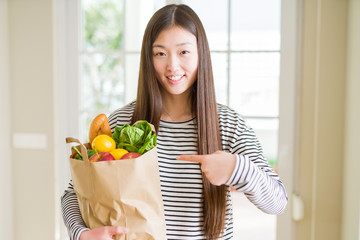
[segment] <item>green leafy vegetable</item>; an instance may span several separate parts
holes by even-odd
[[[74,153],[73,158],[79,160],[83,160],[83,157],[79,150],[75,147],[73,147],[71,148],[75,151],[75,155]],[[87,152],[88,158],[89,158],[97,152],[94,150],[89,150],[88,148]]]
[[[87,152],[88,158],[89,158],[95,154],[96,152],[96,150],[89,150],[88,148]]]
[[[152,135],[143,145],[138,151],[139,154],[142,154],[150,150],[155,146],[156,146],[156,139],[157,141],[156,135]]]
[[[152,133],[151,125],[146,121],[141,121],[136,124],[132,126],[128,124],[126,124],[121,127],[117,126],[114,131],[112,137],[116,143],[117,148],[121,148],[125,149],[130,152],[136,152],[142,154],[150,150],[156,146],[156,135]]]

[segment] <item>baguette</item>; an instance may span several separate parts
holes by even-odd
[[[104,114],[100,114],[94,118],[90,126],[89,133],[89,143],[91,144],[95,137],[101,134],[104,134],[109,136],[112,137],[112,135],[110,127],[107,116]]]

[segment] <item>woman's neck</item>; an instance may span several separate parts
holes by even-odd
[[[180,122],[189,120],[194,117],[192,111],[191,102],[191,98],[189,97],[185,99],[179,96],[172,96],[170,97],[165,97],[165,98],[163,102],[163,108],[161,118],[162,120],[174,122]]]

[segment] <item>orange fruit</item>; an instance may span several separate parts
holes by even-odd
[[[110,152],[110,153],[115,159],[116,160],[122,159],[120,158],[127,153],[128,153],[128,151],[124,149],[119,148],[117,149],[116,149]]]
[[[116,149],[116,145],[115,141],[111,137],[107,135],[102,134],[95,137],[92,143],[92,149],[96,150],[98,152],[110,152]]]

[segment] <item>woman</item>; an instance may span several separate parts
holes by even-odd
[[[287,202],[287,196],[283,185],[278,176],[264,159],[260,145],[253,131],[238,114],[229,108],[216,103],[209,48],[205,32],[200,20],[194,11],[185,5],[167,5],[155,13],[148,23],[144,36],[142,45],[137,100],[116,111],[108,117],[111,128],[145,119],[155,126],[158,136],[157,142],[161,187],[164,205],[168,239],[232,239],[233,234],[232,211],[229,188],[230,185],[243,192],[253,204],[266,213],[279,214],[284,210]],[[82,221],[76,196],[70,183],[62,199],[64,221],[69,230],[72,239],[111,239],[115,235],[125,234],[127,230],[121,227],[105,227],[89,230]]]

